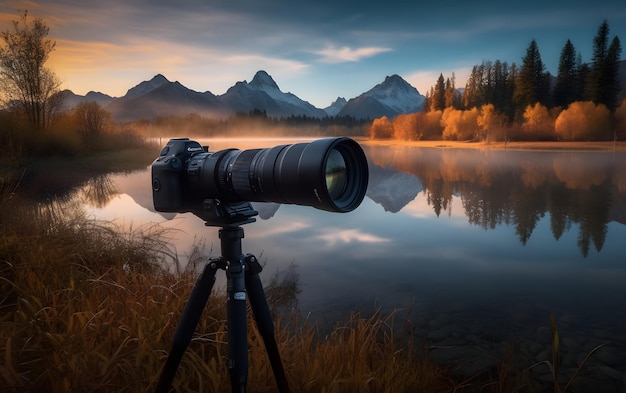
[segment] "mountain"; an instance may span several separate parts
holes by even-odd
[[[124,97],[129,98],[138,97],[146,94],[166,84],[171,82],[161,74],[157,74],[149,81],[144,81],[132,88],[128,90]]]
[[[159,116],[184,116],[193,113],[209,117],[223,117],[232,112],[221,102],[218,97],[209,92],[200,93],[187,88],[178,82],[171,82],[159,74],[149,81],[145,81],[127,91],[126,95],[115,100],[104,108],[110,112],[115,120],[122,121],[129,121],[144,118],[153,118]]]
[[[396,213],[409,203],[414,200],[419,193],[424,189],[420,181],[416,176],[406,173],[398,172],[388,167],[383,167],[370,163],[369,166],[369,185],[366,195],[376,203],[382,206],[385,211]]]
[[[404,113],[413,113],[421,110],[426,98],[416,89],[398,75],[392,75],[385,78],[384,82],[375,86],[375,87],[359,96],[348,101],[338,113],[337,116],[351,116],[362,119],[372,119],[384,116],[391,118]]]
[[[343,97],[339,97],[328,107],[324,108],[324,110],[328,115],[329,116],[333,116],[337,115],[342,108],[346,105],[347,101]]]
[[[249,84],[245,81],[236,83],[233,87],[229,88],[226,93],[219,97],[226,107],[236,112],[248,113],[256,109],[266,112],[267,115],[273,117],[284,117],[301,115],[318,118],[322,118],[327,116],[326,112],[299,98],[291,93],[285,93],[280,90],[278,86],[268,73],[262,70],[257,72]]]
[[[99,92],[90,91],[84,96],[77,95],[69,90],[62,90],[59,94],[63,95],[64,103],[65,108],[72,108],[80,103],[85,102],[95,102],[103,107],[115,100],[115,98]]]

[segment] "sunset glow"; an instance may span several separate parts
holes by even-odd
[[[48,64],[63,81],[62,87],[83,95],[90,91],[97,91],[116,97],[124,95],[128,89],[159,74],[199,92],[209,91],[219,96],[238,81],[250,80],[257,70],[265,69],[285,92],[291,92],[323,109],[340,96],[349,99],[357,96],[384,80],[385,76],[399,74],[425,95],[441,72],[448,77],[455,73],[457,87],[463,87],[473,65],[487,59],[519,63],[529,40],[537,40],[548,71],[555,75],[560,50],[568,38],[583,55],[583,61],[590,61],[592,38],[599,24],[605,19],[609,22],[612,35],[626,37],[626,15],[622,2],[615,0],[596,2],[593,8],[578,2],[554,2],[542,5],[540,17],[535,3],[493,5],[489,2],[479,5],[462,2],[452,6],[455,12],[443,12],[438,6],[393,2],[355,5],[326,1],[309,4],[289,4],[289,13],[282,3],[263,4],[247,1],[230,4],[208,4],[202,1],[190,0],[175,5],[155,4],[146,1],[97,3],[72,0],[32,1],[9,0],[0,5],[0,29],[11,29],[11,20],[18,20],[18,10],[28,10],[31,17],[41,17],[50,28],[49,37],[57,42]]]

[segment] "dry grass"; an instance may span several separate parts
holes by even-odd
[[[78,209],[57,204],[25,206],[6,196],[0,200],[0,383],[2,392],[85,392],[98,391],[141,392],[154,390],[171,344],[173,333],[195,281],[194,273],[186,271],[172,273],[159,267],[163,262],[174,263],[175,259],[157,228],[139,228],[131,233],[119,234],[111,225],[85,219]],[[433,391],[449,384],[443,369],[430,363],[411,345],[400,344],[391,317],[377,314],[367,318],[354,316],[322,338],[316,326],[306,323],[277,321],[277,340],[291,389],[295,392],[400,392]],[[212,296],[180,365],[173,384],[175,391],[230,392],[226,358],[226,318],[224,297]],[[275,391],[275,383],[262,341],[254,324],[249,320],[249,347],[250,369],[247,390],[254,392]]]

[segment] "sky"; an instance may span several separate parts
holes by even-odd
[[[561,49],[569,38],[585,63],[591,60],[593,40],[601,23],[606,19],[610,29],[610,37],[619,36],[623,49],[626,45],[626,6],[623,0],[598,0],[593,2],[576,0],[487,1],[448,0],[423,2],[400,0],[373,1],[365,0],[121,0],[96,1],[75,0],[0,0],[0,31],[12,30],[12,20],[20,19],[18,10],[28,10],[29,17],[41,17],[50,28],[49,37],[57,43],[47,64],[62,81],[62,87],[81,95],[93,90],[119,98],[137,84],[160,74],[193,90],[221,95],[238,81],[250,81],[258,70],[265,70],[284,92],[290,92],[320,108],[328,107],[337,97],[353,98],[369,90],[390,75],[398,74],[424,94],[434,85],[439,75],[456,78],[456,87],[464,87],[473,65],[497,60],[520,64],[531,41],[535,39],[547,70],[556,76]]]

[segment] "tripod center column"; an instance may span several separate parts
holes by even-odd
[[[238,226],[236,227],[224,227],[219,230],[219,237],[221,241],[221,247],[222,257],[229,261],[229,262],[233,260],[238,259],[242,257],[242,250],[241,239],[244,238],[244,232],[242,227]]]

